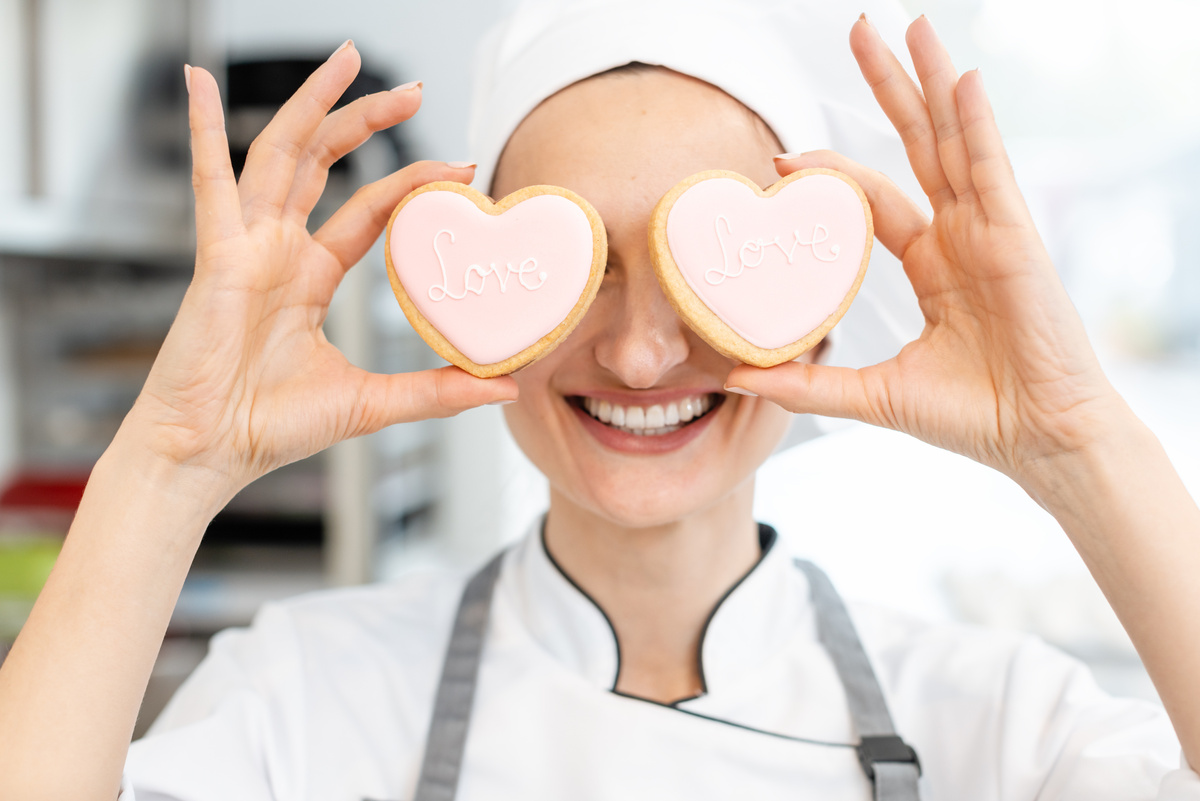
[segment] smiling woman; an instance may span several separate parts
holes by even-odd
[[[529,0],[491,42],[498,63],[481,86],[480,176],[497,195],[549,183],[586,197],[607,226],[608,266],[592,307],[559,348],[510,377],[477,380],[454,367],[410,375],[369,375],[347,364],[319,328],[337,283],[377,237],[400,199],[430,181],[471,179],[468,167],[417,163],[364,189],[312,236],[305,228],[329,159],[416,112],[420,86],[370,95],[329,114],[359,66],[348,42],[283,107],[252,149],[240,184],[233,181],[213,76],[189,68],[199,244],[196,277],[138,403],[95,471],[54,573],[0,675],[0,796],[18,798],[98,798],[249,799],[795,798],[1167,799],[1200,799],[1200,764],[1199,627],[1200,514],[1155,440],[1110,387],[1023,205],[977,72],[959,75],[924,17],[907,28],[918,87],[866,16],[846,25],[858,69],[901,138],[933,219],[879,173],[835,151],[777,154],[788,147],[882,141],[848,105],[818,103],[825,74],[796,72],[790,97],[759,88],[769,68],[787,69],[792,36],[834,37],[825,3],[710,3],[703,0]],[[1104,696],[1079,664],[1030,638],[923,624],[883,610],[846,609],[819,569],[792,561],[752,512],[754,473],[783,437],[793,411],[848,417],[906,432],[1004,471],[1058,518],[1128,628],[1169,712]],[[226,633],[143,741],[125,747],[150,665],[204,526],[236,490],[261,473],[351,435],[500,401],[513,436],[551,484],[550,510],[527,538],[469,578],[433,573],[401,584],[320,594],[265,608],[251,629]],[[759,370],[710,348],[675,312],[652,267],[647,229],[657,201],[689,174],[732,169],[760,186],[808,168],[836,169],[857,181],[873,209],[879,242],[900,260],[925,315],[925,330],[890,360],[857,370],[824,362],[833,350]],[[661,67],[609,70],[632,61],[661,61]]]
[[[667,70],[641,70],[632,74],[617,73],[575,84],[543,102],[515,131],[496,170],[493,191],[501,196],[527,184],[560,184],[590,199],[607,226],[610,265],[590,311],[571,338],[550,355],[515,376],[523,401],[505,410],[509,426],[522,449],[550,479],[553,497],[546,535],[552,549],[567,529],[590,541],[628,548],[600,532],[593,536],[578,514],[588,508],[588,516],[640,529],[653,525],[681,531],[703,519],[713,541],[706,547],[662,550],[678,561],[683,553],[704,554],[709,563],[691,568],[710,574],[711,589],[689,614],[702,619],[725,588],[753,563],[755,530],[749,515],[753,470],[773,450],[790,419],[780,408],[723,392],[724,378],[735,363],[711,349],[676,315],[653,272],[647,240],[648,223],[657,200],[683,178],[708,167],[735,170],[765,184],[775,175],[772,158],[780,148],[769,130],[739,102],[707,83]],[[683,401],[693,420],[676,431],[646,437],[649,415],[666,417],[667,407]],[[611,405],[610,421],[584,414],[588,401]],[[700,115],[707,119],[704,128],[689,123]],[[742,558],[731,558],[730,547],[740,549]]]
[[[590,199],[607,225],[610,264],[596,301],[574,335],[553,353],[516,375],[522,399],[504,410],[515,441],[550,481],[551,505],[544,532],[546,547],[566,572],[607,612],[623,651],[617,690],[667,703],[695,695],[702,684],[696,657],[700,628],[720,597],[759,559],[760,549],[752,514],[754,469],[771,453],[786,430],[790,417],[778,407],[724,391],[724,378],[735,363],[710,348],[675,314],[652,269],[646,231],[657,200],[687,175],[709,168],[733,169],[765,185],[775,175],[772,158],[781,148],[765,125],[739,102],[710,84],[664,69],[639,69],[580,82],[548,98],[524,120],[511,137],[496,170],[492,191],[502,195],[527,184],[561,184]],[[660,615],[642,613],[653,597]],[[675,411],[676,425],[667,426],[668,409]],[[690,123],[701,116],[707,121],[703,128]]]

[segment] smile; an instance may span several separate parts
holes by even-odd
[[[719,405],[724,396],[717,393],[708,393],[684,398],[671,402],[646,406],[616,404],[606,400],[584,396],[574,398],[575,403],[594,419],[613,429],[637,436],[661,436],[678,431],[704,417]]]

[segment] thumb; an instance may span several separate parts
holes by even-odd
[[[369,434],[394,424],[433,418],[449,417],[478,406],[516,401],[518,394],[517,383],[509,375],[486,379],[474,377],[454,365],[436,369],[392,375],[365,373],[359,396],[362,414],[356,435]]]
[[[732,370],[725,381],[725,390],[754,394],[795,413],[808,413],[831,417],[846,418],[877,424],[864,377],[864,372],[856,369],[798,362],[788,362],[768,368],[758,368],[747,365],[739,365]]]

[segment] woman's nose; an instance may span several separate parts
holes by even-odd
[[[630,388],[645,389],[657,386],[671,370],[688,359],[691,347],[686,325],[676,313],[665,296],[650,265],[644,264],[627,271],[609,299],[616,306],[607,317],[607,324],[595,346],[596,359],[600,365],[611,372]]]

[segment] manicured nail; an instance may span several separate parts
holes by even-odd
[[[757,394],[743,388],[735,386],[725,386],[724,389],[729,392],[750,397],[758,397]]]
[[[871,27],[871,23],[865,12],[860,15],[859,20]]]
[[[189,94],[191,90],[191,79],[192,69],[191,65],[184,64],[185,85]]]
[[[447,166],[453,169],[468,169],[476,166],[475,162],[459,161],[446,162]]]
[[[789,153],[785,153],[774,156],[774,160],[788,160],[797,158],[803,154]]]
[[[353,46],[353,39],[348,39],[335,50],[331,57],[337,55],[344,50],[348,48]]]
[[[395,92],[402,92],[420,88],[423,86],[423,82],[419,81],[412,81],[395,87],[390,91]]]
[[[504,406],[515,402],[515,398],[510,400],[500,400],[487,404],[490,406]]]

